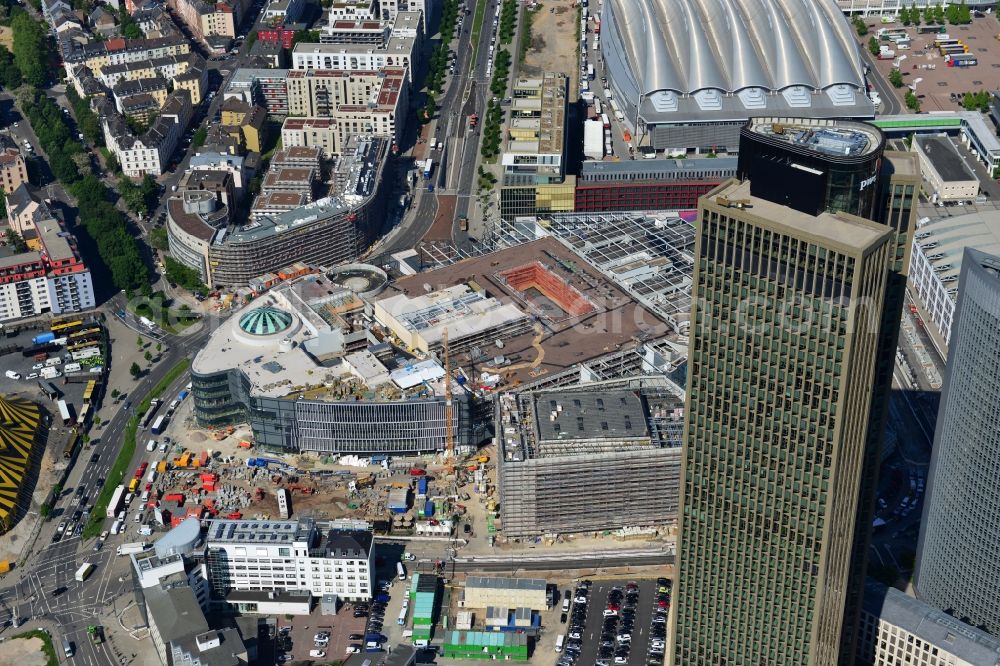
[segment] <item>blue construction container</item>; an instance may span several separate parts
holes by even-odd
[[[56,336],[51,332],[47,332],[33,337],[32,342],[34,344],[41,344],[50,342],[54,340]]]
[[[424,506],[423,513],[424,517],[430,517],[434,515],[434,505],[431,500],[427,500]]]
[[[418,480],[418,493],[421,497],[426,496],[427,492],[428,483],[426,477],[420,477]]]

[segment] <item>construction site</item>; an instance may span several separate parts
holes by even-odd
[[[638,376],[630,378],[580,384],[559,389],[514,391],[500,396],[497,402],[496,423],[500,442],[499,483],[503,535],[508,539],[550,535],[614,533],[623,538],[654,536],[676,524],[683,425],[683,395],[677,386],[660,376]]]
[[[384,455],[364,457],[355,455],[327,456],[306,453],[280,456],[256,449],[248,426],[198,428],[189,403],[177,411],[163,436],[149,447],[157,451],[141,470],[135,490],[146,489],[155,524],[160,528],[175,526],[187,518],[273,519],[312,518],[319,520],[354,519],[370,522],[381,534],[452,537],[470,512],[479,515],[485,511],[495,516],[495,463],[489,448],[462,456],[445,454],[391,459]]]

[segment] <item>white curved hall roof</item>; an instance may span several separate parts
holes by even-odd
[[[623,50],[643,95],[663,90],[686,94],[708,89],[736,92],[749,87],[775,91],[795,86],[821,90],[840,84],[865,88],[859,53],[846,19],[833,0],[606,0],[621,35]]]

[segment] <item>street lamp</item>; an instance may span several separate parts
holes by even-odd
[[[923,81],[923,77],[919,77],[915,79],[914,79],[909,86],[909,87],[913,92],[915,96],[916,94],[917,88],[917,84]]]

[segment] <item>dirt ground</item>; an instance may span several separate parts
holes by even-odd
[[[569,98],[572,102],[577,97],[579,73],[579,43],[578,39],[579,25],[578,10],[573,0],[542,0],[540,9],[533,14],[531,44],[520,67],[519,76],[535,76],[544,71],[557,72],[566,75],[569,81]]]
[[[46,666],[47,658],[42,649],[43,643],[41,639],[35,637],[14,639],[4,642],[0,659],[4,664],[18,664],[18,666]]]
[[[897,59],[902,55],[907,56],[899,64],[906,85],[895,92],[902,102],[909,85],[920,79],[916,84],[916,91],[921,103],[921,112],[950,111],[962,110],[961,103],[953,101],[949,95],[984,90],[995,90],[1000,84],[1000,42],[997,38],[1000,33],[1000,23],[991,14],[983,18],[974,19],[970,25],[962,26],[947,25],[946,29],[949,38],[962,40],[969,48],[969,53],[977,57],[978,65],[970,67],[948,67],[944,58],[933,46],[935,34],[918,34],[915,26],[904,27],[900,22],[883,26],[878,20],[868,19],[869,34],[859,40],[862,48],[867,48],[867,42],[880,28],[905,29],[911,38],[912,50],[895,51]],[[894,60],[877,60],[876,64],[879,71],[886,79],[894,64]],[[879,42],[893,48],[892,42]]]

